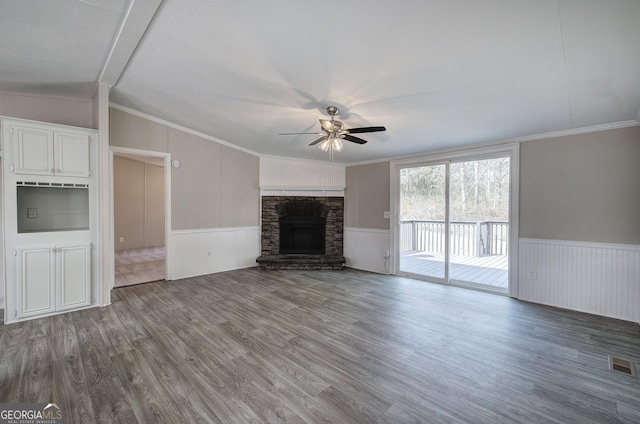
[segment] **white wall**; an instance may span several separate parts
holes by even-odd
[[[343,196],[345,185],[345,167],[341,165],[283,158],[261,157],[260,162],[259,180],[261,192],[268,195],[290,195],[313,196],[331,196],[332,192],[336,195]]]
[[[344,234],[344,253],[346,261],[346,266],[357,269],[384,274],[388,274],[390,269],[390,262],[391,258],[384,258],[384,252],[390,249],[390,234],[389,230],[374,229],[350,227],[345,227]]]
[[[167,279],[172,280],[206,274],[256,266],[256,260],[260,254],[260,232],[259,227],[240,227],[236,228],[218,228],[212,229],[172,231],[170,235],[171,240],[169,244],[172,260],[169,264],[168,275]]]
[[[520,242],[519,255],[520,260],[518,294],[518,299],[640,323],[640,247],[632,245],[620,245],[616,244],[534,239],[522,238]]]

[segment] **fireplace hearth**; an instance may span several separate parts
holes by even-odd
[[[346,261],[343,255],[344,199],[340,197],[301,197],[279,196],[262,196],[262,242],[261,256],[257,259],[260,269],[341,269]]]

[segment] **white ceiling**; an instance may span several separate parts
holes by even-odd
[[[347,127],[385,125],[387,132],[361,135],[370,142],[364,145],[348,144],[335,161],[351,163],[465,144],[553,132],[638,119],[640,108],[640,0],[405,0],[400,2],[356,0],[309,2],[290,0],[163,0],[161,5],[142,5],[140,0],[59,0],[55,2],[2,0],[0,19],[0,90],[92,97],[98,79],[112,85],[111,102],[163,119],[261,154],[328,160],[328,154],[307,145],[317,136],[278,136],[282,132],[316,132],[327,105],[337,105]]]

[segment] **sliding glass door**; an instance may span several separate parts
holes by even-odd
[[[449,261],[449,280],[457,284],[475,286],[494,291],[508,292],[508,250],[509,216],[509,177],[510,173],[509,156],[488,159],[459,161],[450,163],[450,185],[449,196],[450,200]]]
[[[446,281],[447,273],[446,261],[447,243],[445,220],[447,213],[447,164],[435,164],[404,168],[400,170],[400,270],[407,273],[418,274],[442,282]]]
[[[503,153],[482,157],[457,157],[436,162],[411,163],[396,166],[396,211],[397,217],[396,238],[397,273],[436,282],[472,287],[494,292],[509,293],[509,251],[511,204],[511,154]]]

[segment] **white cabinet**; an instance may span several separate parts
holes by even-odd
[[[67,244],[65,245],[53,245],[37,247],[23,247],[17,249],[18,293],[17,318],[47,315],[56,312],[87,306],[91,304],[91,244]]]
[[[19,286],[18,295],[18,317],[25,317],[48,314],[56,311],[55,298],[55,280],[54,267],[55,247],[49,246],[50,247],[28,248],[24,248],[18,249],[18,282]]]
[[[0,117],[2,151],[0,215],[0,230],[3,240],[0,250],[3,256],[0,262],[0,304],[4,302],[4,323],[8,324],[94,306],[97,295],[102,284],[100,263],[97,250],[90,248],[100,242],[98,237],[100,218],[97,172],[99,155],[99,141],[97,130],[5,117]]]
[[[90,270],[91,258],[91,244],[83,244],[81,245],[74,245],[58,246],[56,251],[57,261],[56,260],[57,270],[58,289],[56,292],[56,305],[58,311],[73,309],[91,304],[91,274]]]
[[[39,126],[17,125],[11,125],[11,132],[13,140],[14,160],[14,172],[18,174],[45,175],[51,175],[71,177],[90,177],[89,156],[89,147],[90,139],[88,134],[78,131],[53,131]]]

